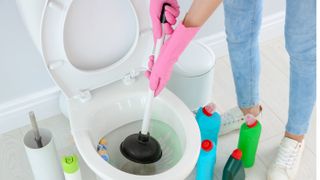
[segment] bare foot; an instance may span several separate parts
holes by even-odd
[[[303,138],[304,140],[304,135],[295,135],[288,132],[285,132],[285,137],[287,137],[296,141],[301,142],[302,142]]]
[[[258,116],[259,114],[262,110],[261,106],[260,105],[256,105],[256,106],[249,108],[240,108],[244,115],[250,114],[254,116]]]

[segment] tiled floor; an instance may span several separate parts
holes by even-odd
[[[246,170],[246,179],[253,180],[265,180],[267,168],[276,154],[276,149],[282,137],[287,117],[288,101],[288,93],[289,65],[288,56],[284,48],[284,42],[282,37],[262,44],[261,47],[262,66],[261,85],[261,102],[264,108],[262,123],[263,129],[255,165],[253,168]],[[23,134],[31,127],[25,127],[0,135],[0,180],[32,180],[33,178],[22,143]],[[218,104],[220,112],[222,112],[236,105],[236,100],[229,61],[225,57],[218,60],[215,69],[214,101]],[[68,120],[61,115],[39,122],[39,126],[49,128],[53,133],[55,138],[55,142],[60,155],[68,154],[72,152],[77,152],[70,134]],[[309,132],[306,137],[306,148],[303,157],[301,166],[297,180],[303,179],[308,180],[316,179],[316,162],[315,158],[316,154],[315,148],[316,140],[315,133],[316,114],[312,114],[312,120]],[[236,147],[238,136],[237,131],[219,138],[218,155],[215,171],[215,179],[221,179],[222,170],[229,155]],[[80,165],[84,180],[95,180],[95,175],[85,164],[81,158]]]

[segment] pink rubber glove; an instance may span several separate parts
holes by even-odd
[[[164,24],[164,33],[167,34],[172,34],[173,30],[172,26],[176,23],[176,19],[179,15],[180,11],[179,10],[179,6],[177,0],[150,0],[150,13],[152,22],[152,26],[154,39],[155,41],[160,38],[162,34],[162,30],[161,26],[160,19],[162,8],[164,3],[166,3],[170,4],[170,6],[166,6],[165,9],[165,16],[167,21],[168,22]]]
[[[161,49],[159,56],[154,64],[154,58],[155,57],[151,56],[148,63],[149,69],[145,74],[149,79],[150,87],[155,93],[154,95],[156,96],[160,93],[167,83],[170,78],[173,68],[174,64],[193,38],[200,28],[198,27],[189,27],[191,28],[185,27],[181,22],[171,36],[164,44]]]

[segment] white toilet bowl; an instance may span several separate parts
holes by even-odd
[[[142,179],[171,179],[176,180],[185,179],[192,171],[196,164],[200,150],[200,134],[197,124],[191,111],[176,95],[165,89],[155,98],[152,113],[152,118],[159,120],[170,126],[176,133],[183,151],[181,157],[175,165],[167,170],[157,174],[145,176],[130,174],[116,168],[103,160],[96,151],[96,147],[100,138],[123,125],[142,119],[148,87],[147,79],[142,75],[147,63],[148,58],[152,51],[153,42],[148,7],[149,0],[103,0],[40,0],[32,0],[34,4],[41,3],[42,10],[37,9],[37,15],[42,14],[39,26],[41,30],[41,37],[34,39],[42,54],[49,73],[67,98],[67,111],[70,121],[72,134],[80,154],[91,169],[102,179],[129,180]],[[204,72],[209,75],[202,79],[208,79],[208,86],[212,87],[212,78],[208,78],[213,72],[211,58],[214,59],[212,52],[199,43],[195,43],[188,47],[189,52],[196,51],[197,57],[204,52],[210,66]],[[24,0],[19,0],[22,7],[28,8],[39,7],[26,4]],[[210,97],[207,93],[200,103],[207,102]],[[194,100],[198,95],[191,90],[188,94],[192,94]],[[193,108],[197,105],[192,104],[188,106]],[[38,27],[30,25],[30,29]],[[203,75],[197,71],[195,74]],[[212,91],[210,87],[206,92]],[[32,20],[32,25],[37,24]],[[188,67],[193,67],[189,62]],[[184,84],[188,81],[185,77]],[[190,85],[199,86],[195,83]],[[40,43],[35,40],[40,39]],[[206,84],[203,80],[202,84]]]
[[[174,129],[179,138],[179,142],[184,152],[181,158],[175,166],[162,173],[149,176],[139,176],[130,174],[122,171],[114,167],[107,163],[97,154],[96,149],[97,144],[100,138],[118,128],[133,121],[140,120],[143,115],[144,105],[147,93],[147,83],[145,78],[141,77],[133,84],[128,86],[120,82],[115,83],[105,88],[101,88],[95,91],[91,100],[86,103],[81,103],[76,100],[70,100],[69,103],[71,122],[71,127],[73,136],[78,149],[83,158],[90,168],[102,179],[153,179],[184,179],[190,174],[196,163],[199,152],[200,137],[197,124],[190,110],[173,94],[169,91],[165,90],[155,99],[152,114],[152,119],[156,119],[164,122]]]

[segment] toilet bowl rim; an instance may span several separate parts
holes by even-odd
[[[76,144],[79,151],[81,155],[92,170],[100,176],[104,177],[108,177],[114,179],[124,178],[137,179],[161,179],[165,178],[174,177],[173,179],[181,178],[182,179],[188,176],[191,172],[197,162],[197,158],[200,152],[200,140],[201,142],[200,132],[197,124],[192,113],[183,103],[183,102],[172,93],[169,90],[165,89],[159,97],[169,103],[176,103],[177,107],[180,107],[176,111],[179,115],[179,120],[184,122],[181,123],[184,129],[186,141],[185,150],[177,164],[170,169],[164,172],[150,176],[140,176],[126,173],[114,167],[100,158],[95,149],[92,141],[90,137],[90,133],[89,129],[72,129],[72,133]]]

